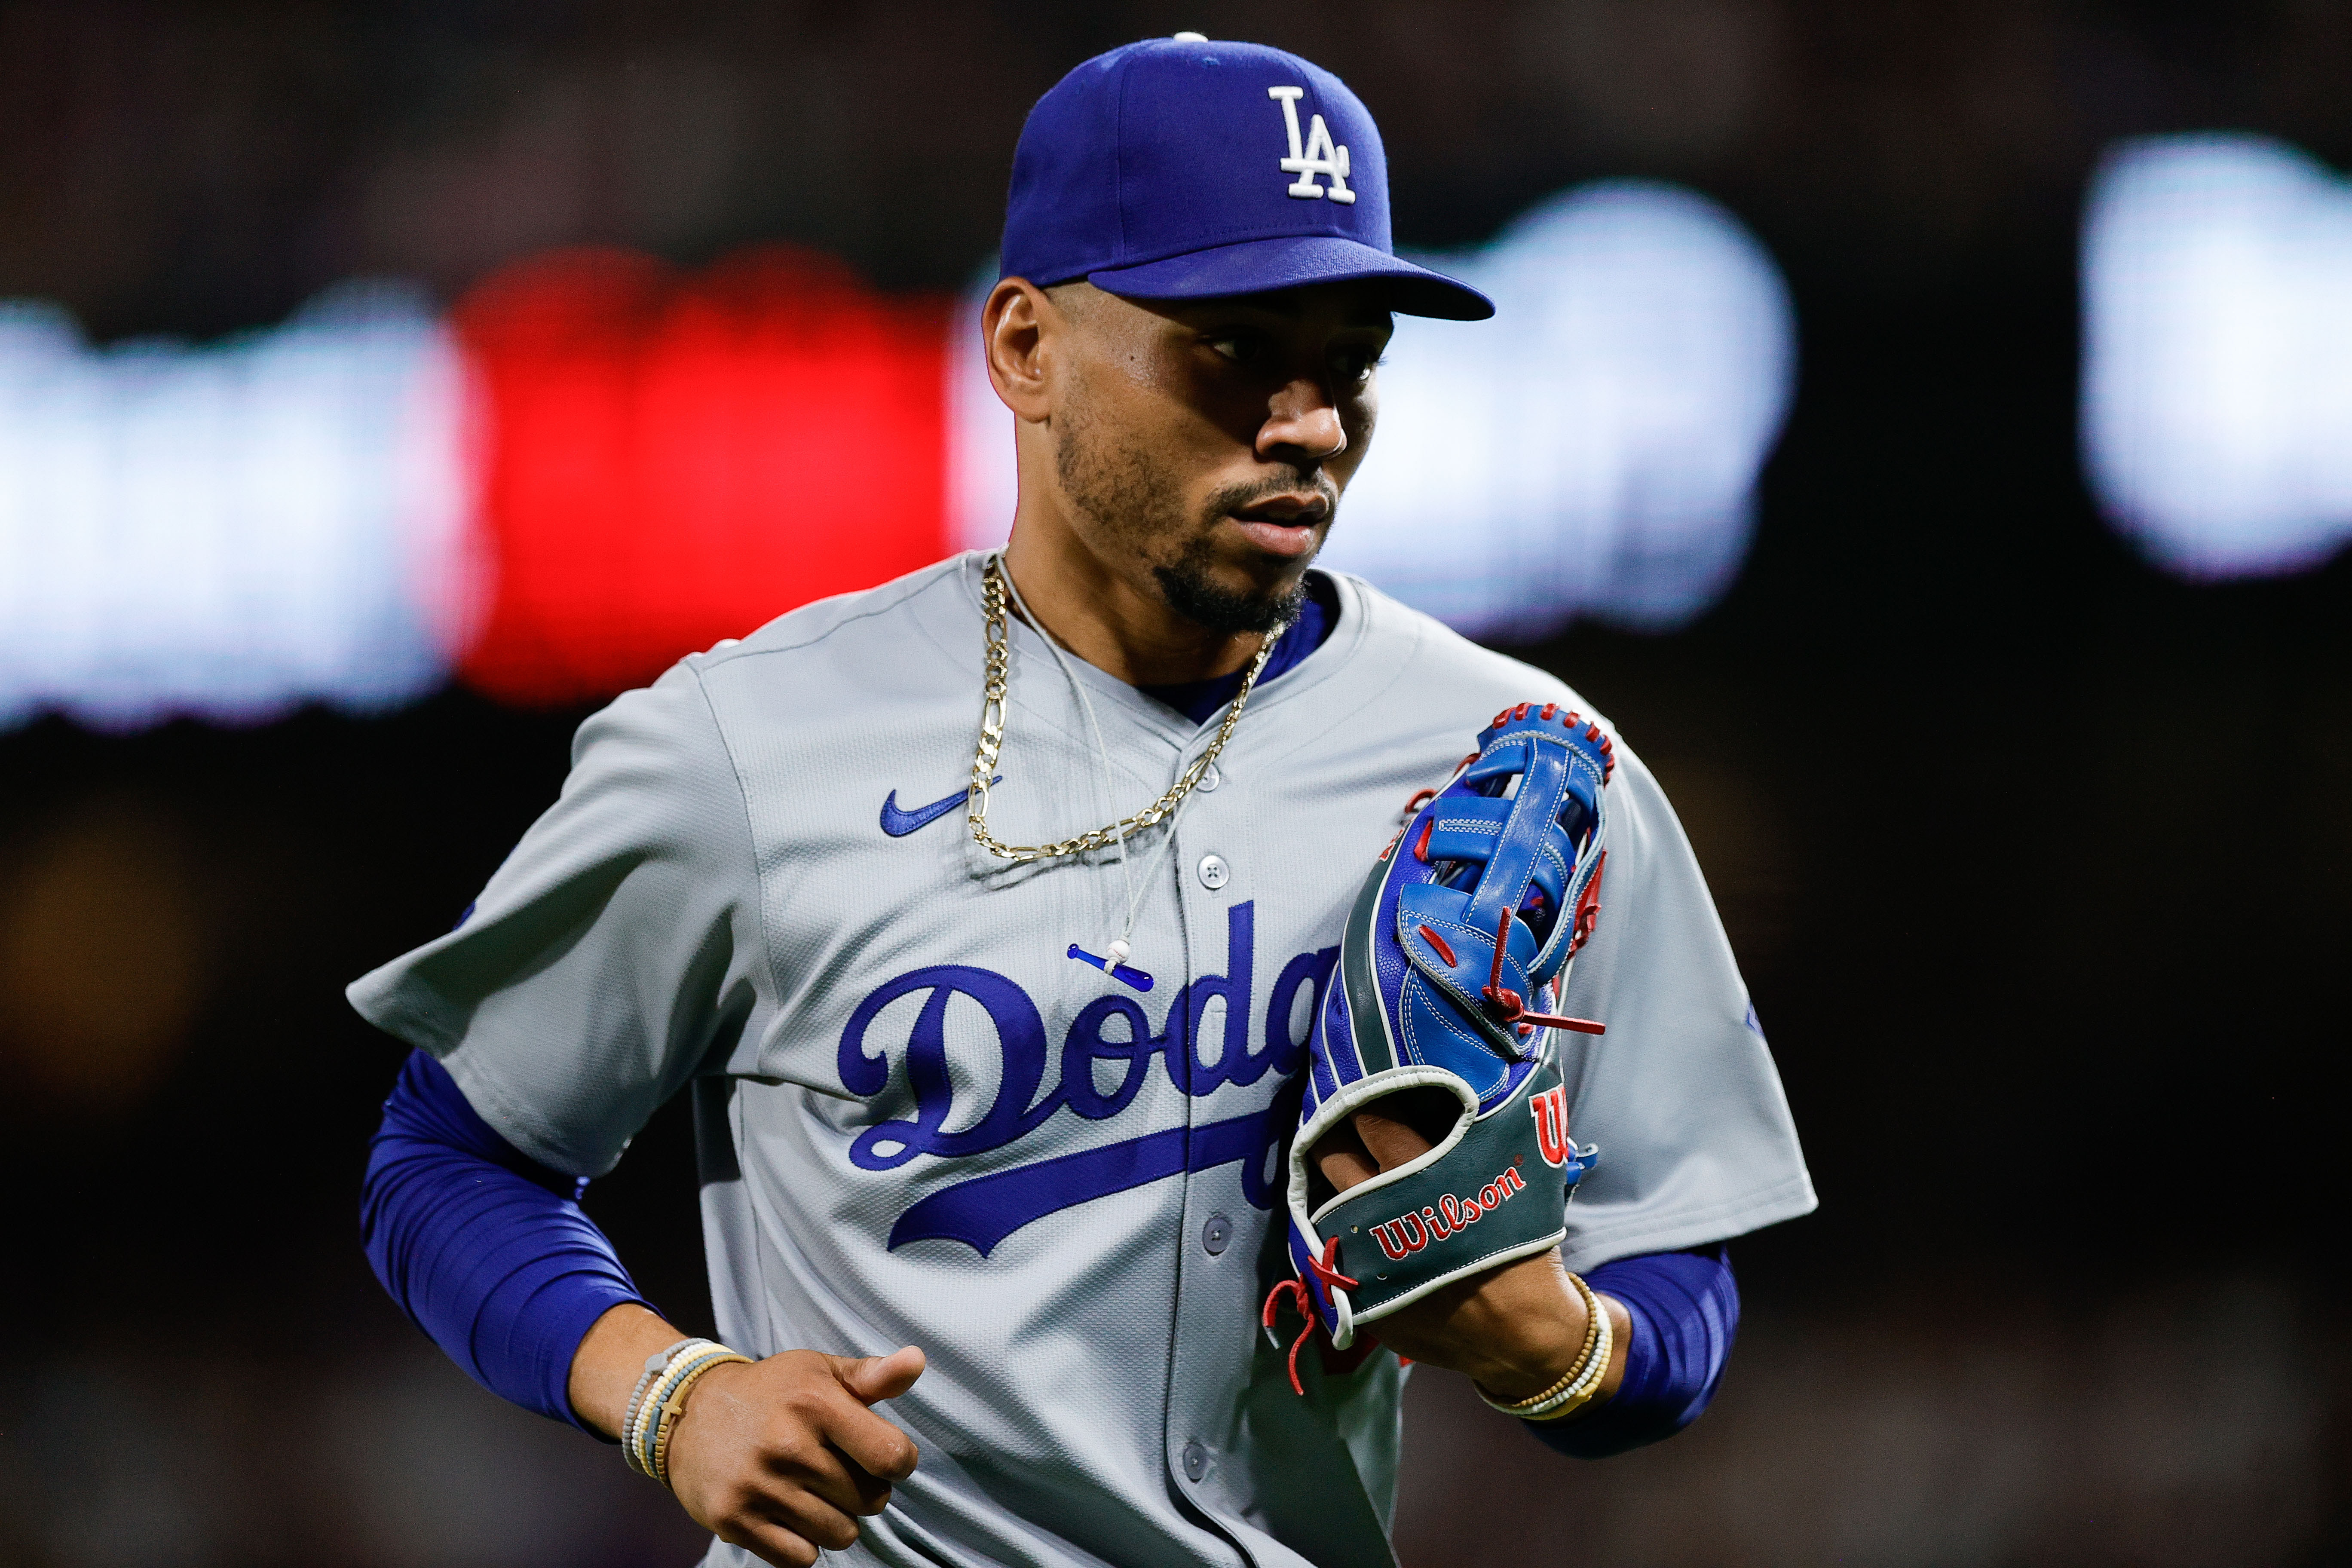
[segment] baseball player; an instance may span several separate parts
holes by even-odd
[[[1814,1201],[1776,1073],[1691,850],[1654,778],[1570,689],[1313,563],[1373,435],[1375,369],[1397,311],[1477,321],[1485,298],[1393,255],[1381,143],[1365,107],[1331,74],[1277,49],[1179,35],[1088,60],[1035,105],[1020,140],[985,346],[995,390],[1016,416],[1020,495],[1009,545],[797,611],[681,664],[582,726],[568,782],[452,931],[353,984],[353,1005],[413,1047],[373,1149],[363,1202],[369,1255],[395,1300],[486,1387],[614,1443],[717,1536],[707,1563],[961,1564],[1388,1565],[1406,1360],[1455,1369],[1545,1443],[1591,1458],[1671,1435],[1712,1395],[1738,1313],[1723,1239],[1809,1211]],[[718,1342],[688,1339],[643,1300],[577,1201],[661,1104],[691,1095]],[[1423,1198],[1414,1186],[1490,1154],[1496,1165]]]

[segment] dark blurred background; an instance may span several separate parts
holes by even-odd
[[[1801,375],[1747,568],[1720,606],[1670,637],[1580,627],[1523,654],[1574,681],[1652,759],[1690,825],[1781,1066],[1823,1203],[1819,1213],[1734,1247],[1748,1302],[1741,1345],[1714,1412],[1672,1445],[1597,1466],[1561,1461],[1481,1415],[1447,1374],[1415,1381],[1399,1546],[1418,1568],[1512,1555],[1557,1563],[2324,1563],[2352,1557],[2352,1374],[2334,1233],[2347,1196],[2326,1063],[2342,1054],[2352,865],[2352,567],[2226,586],[2184,585],[2139,563],[2087,499],[2075,450],[2076,243],[2085,179],[2114,138],[2168,130],[2252,128],[2352,163],[2352,5],[1678,0],[1357,5],[321,4],[0,5],[0,294],[62,301],[98,339],[267,325],[339,278],[394,273],[453,295],[514,256],[578,241],[619,242],[690,264],[779,237],[834,252],[885,289],[958,289],[990,254],[1020,117],[1060,71],[1104,47],[1185,27],[1293,47],[1347,77],[1382,120],[1404,244],[1475,243],[1541,195],[1601,174],[1671,178],[1724,202],[1769,247],[1795,295]],[[0,1563],[33,1564],[617,1564],[691,1561],[698,1537],[603,1448],[501,1405],[445,1364],[373,1285],[355,1241],[357,1173],[401,1050],[344,1007],[345,981],[446,927],[562,782],[575,711],[519,712],[455,689],[394,715],[100,734],[49,718],[0,734]],[[588,1199],[647,1289],[682,1324],[708,1323],[688,1131],[673,1106]]]

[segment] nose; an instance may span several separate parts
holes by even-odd
[[[1271,459],[1295,454],[1318,465],[1346,451],[1348,440],[1338,408],[1327,387],[1316,380],[1301,377],[1285,385],[1269,403],[1269,417],[1261,425],[1255,445],[1259,457]]]

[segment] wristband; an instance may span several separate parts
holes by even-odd
[[[625,1441],[625,1454],[632,1468],[651,1479],[658,1479],[654,1467],[656,1442],[662,1421],[661,1406],[674,1390],[676,1383],[691,1366],[713,1354],[728,1353],[725,1347],[706,1341],[691,1346],[670,1359],[667,1364],[654,1376]]]
[[[657,1442],[665,1418],[661,1408],[673,1394],[678,1382],[695,1366],[711,1356],[735,1353],[721,1345],[706,1340],[677,1354],[651,1380],[635,1422],[628,1434],[625,1448],[632,1468],[651,1479],[659,1479],[654,1467]]]

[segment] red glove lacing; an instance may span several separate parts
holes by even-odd
[[[1521,995],[1501,984],[1507,939],[1515,912],[1507,908],[1502,913],[1494,949],[1494,959],[1489,982],[1483,989],[1483,997],[1497,1013],[1498,1020],[1507,1026],[1516,1026],[1522,1034],[1537,1024],[1595,1035],[1605,1034],[1605,1026],[1595,1021],[1528,1011]]]
[[[1288,1293],[1306,1323],[1290,1347],[1287,1360],[1289,1377],[1297,1394],[1305,1394],[1296,1363],[1301,1350],[1321,1324],[1310,1290],[1302,1279],[1293,1278],[1278,1281],[1268,1294],[1262,1315],[1263,1327],[1271,1333],[1275,1327],[1278,1302]],[[1356,1289],[1359,1282],[1337,1270],[1338,1237],[1328,1237],[1321,1258],[1308,1258],[1306,1269],[1322,1280],[1328,1291],[1330,1288]]]

